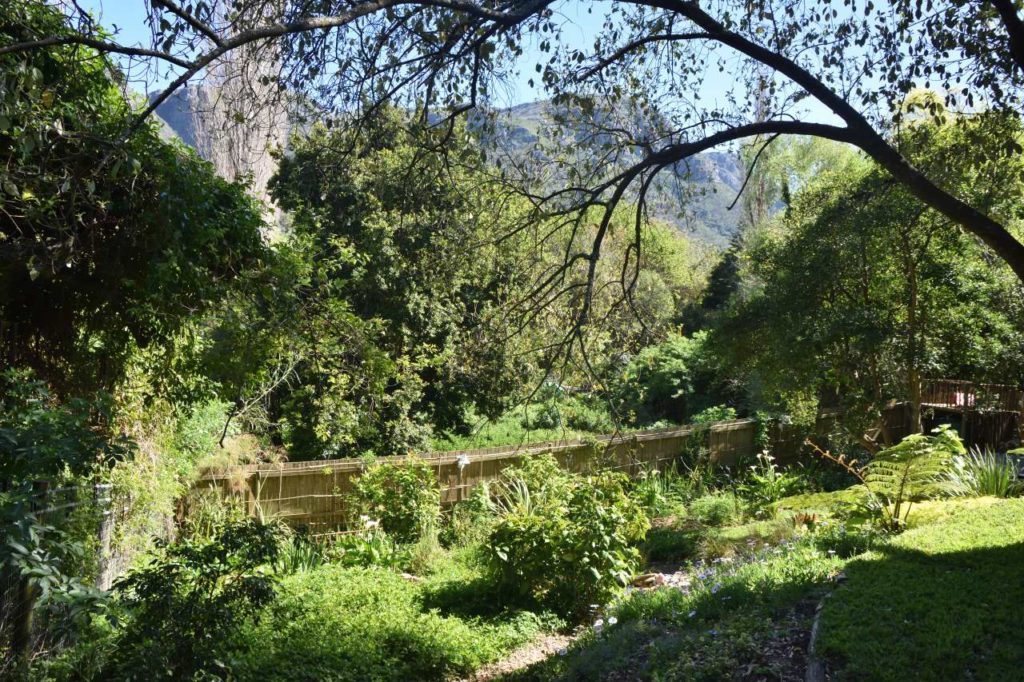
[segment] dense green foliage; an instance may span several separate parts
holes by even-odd
[[[259,261],[262,254],[260,211],[241,185],[224,181],[193,151],[162,139],[155,124],[148,123],[122,145],[110,145],[134,114],[102,58],[86,59],[88,48],[67,46],[50,50],[0,56],[0,264],[0,356],[8,366],[27,366],[63,395],[113,388],[123,377],[133,353],[142,348],[160,348],[161,361],[147,368],[172,390],[195,389],[193,377],[180,377],[174,368],[189,320],[209,309],[241,271]],[[0,45],[44,34],[66,32],[58,12],[40,3],[16,3],[0,23]]]
[[[997,453],[968,452],[950,427],[890,443],[871,429],[896,400],[910,403],[911,432],[923,428],[921,381],[931,375],[1019,384],[1024,377],[1024,306],[1020,279],[978,239],[891,175],[846,149],[753,138],[739,153],[750,172],[740,203],[744,230],[723,253],[704,253],[646,213],[666,192],[633,193],[634,178],[650,185],[687,134],[631,141],[631,152],[670,140],[663,165],[633,169],[591,194],[582,187],[631,159],[612,154],[620,115],[630,131],[650,111],[611,88],[609,111],[587,94],[568,103],[597,122],[608,153],[594,168],[582,145],[513,162],[551,166],[551,177],[582,185],[558,198],[509,191],[512,175],[484,146],[496,132],[484,118],[442,125],[417,111],[381,106],[363,121],[354,108],[324,121],[296,131],[270,186],[287,229],[267,239],[258,201],[151,122],[131,127],[139,110],[113,61],[75,40],[58,4],[23,0],[0,16],[0,47],[51,35],[38,49],[0,53],[0,582],[21,601],[0,615],[0,675],[26,672],[44,679],[447,679],[469,675],[552,628],[584,625],[570,651],[521,674],[527,678],[709,679],[800,676],[813,607],[841,568],[852,577],[826,610],[824,642],[841,678],[1011,677],[1022,661],[1014,586],[1001,594],[972,574],[1013,584],[1023,511],[1017,501],[977,499],[1021,493],[1013,463]],[[846,434],[828,434],[833,445],[854,442],[872,454],[865,465],[818,450],[842,469],[846,491],[804,466],[780,466],[769,452],[727,468],[710,460],[702,428],[664,471],[567,473],[551,455],[526,457],[452,509],[440,509],[438,476],[424,460],[377,464],[373,457],[450,447],[584,436],[632,428],[758,416],[757,448],[773,446],[793,420],[807,432],[834,411]],[[906,99],[885,139],[938,185],[1018,235],[1024,182],[1020,116],[1002,109],[953,115],[929,92]],[[363,456],[367,465],[345,500],[349,532],[336,537],[244,518],[260,511],[233,463]],[[462,40],[439,9],[411,21],[412,33]],[[221,489],[184,497],[203,463],[228,468]],[[613,31],[643,36],[652,19],[643,12],[609,22]],[[94,588],[102,564],[127,571],[110,592]],[[96,483],[111,483],[115,515],[103,513]],[[75,491],[66,506],[38,493],[49,485]],[[679,567],[676,575],[636,575],[660,560]],[[758,121],[774,93],[759,76]],[[472,51],[489,68],[486,33]],[[386,55],[401,35],[368,51]],[[116,516],[112,538],[96,530]],[[659,81],[641,68],[634,82]]]
[[[707,334],[700,332],[688,337],[674,334],[660,344],[647,347],[631,359],[617,385],[618,398],[623,412],[628,415],[633,423],[648,424],[664,420],[677,423],[689,421],[691,417],[728,399],[730,391],[720,381],[716,359],[710,351]]]
[[[436,530],[439,512],[440,494],[436,473],[424,460],[412,458],[405,462],[397,464],[373,464],[355,480],[352,496],[352,513],[363,518],[363,525],[379,523],[383,530],[400,542],[414,542],[425,532]]]
[[[623,475],[607,473],[584,478],[566,476],[551,457],[540,457],[505,472],[505,484],[498,503],[504,509],[488,540],[490,559],[498,581],[498,590],[514,603],[540,606],[565,616],[578,618],[586,614],[592,605],[605,603],[626,585],[638,566],[639,552],[631,545],[643,537],[649,523],[642,510],[626,495]]]
[[[291,215],[290,247],[300,271],[285,280],[284,300],[251,302],[226,322],[231,333],[225,353],[240,345],[264,356],[263,364],[281,360],[266,350],[279,347],[292,358],[289,381],[275,386],[269,405],[274,419],[283,421],[283,438],[293,456],[306,458],[340,454],[399,454],[426,447],[431,431],[466,430],[465,411],[471,407],[481,415],[498,416],[508,396],[517,390],[523,368],[505,331],[494,325],[495,308],[515,293],[517,268],[521,268],[514,241],[497,247],[493,240],[507,229],[516,207],[507,205],[483,171],[473,169],[480,154],[462,129],[448,139],[452,147],[447,156],[424,150],[436,143],[442,133],[433,130],[407,131],[399,111],[382,111],[374,126],[354,138],[318,128],[293,142],[293,152],[283,159],[273,186],[274,196]],[[254,306],[271,308],[280,328],[254,334],[245,327]]]
[[[918,202],[877,167],[849,157],[803,186],[773,227],[760,231],[747,252],[753,293],[739,301],[713,336],[712,346],[723,351],[726,365],[745,372],[764,400],[798,414],[807,400],[839,409],[851,433],[858,437],[890,398],[920,402],[920,380],[927,376],[966,378],[1011,383],[1021,380],[1023,338],[1020,284],[1009,270],[992,263],[986,250],[975,239],[949,227],[948,221]],[[918,115],[900,130],[899,142],[918,164],[940,176],[944,184],[973,199],[989,214],[1016,219],[1022,166],[1010,143],[1022,135],[1017,120],[990,114],[969,118]],[[907,104],[911,112],[918,105],[932,101],[926,93]]]
[[[115,585],[117,599],[114,613],[127,622],[120,623],[108,662],[100,676],[121,679],[185,679],[225,677],[230,669],[227,661],[235,647],[232,636],[257,616],[275,597],[275,577],[266,567],[276,559],[280,543],[274,527],[254,522],[243,522],[224,526],[209,540],[181,541],[168,546],[164,555],[130,572]]]

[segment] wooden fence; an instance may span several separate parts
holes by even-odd
[[[599,437],[593,440],[575,440],[416,455],[434,467],[441,488],[440,503],[445,506],[462,500],[481,482],[497,478],[503,469],[524,457],[551,452],[566,470],[580,473],[597,470],[619,470],[633,477],[645,468],[668,466],[685,451],[706,450],[714,461],[728,465],[757,452],[757,422],[751,418],[708,424]],[[278,518],[295,527],[304,526],[313,534],[329,533],[344,527],[347,520],[346,497],[365,466],[363,460],[342,459],[255,465],[207,471],[196,487],[210,489],[239,500],[251,515],[263,515]],[[376,462],[405,462],[405,457],[376,458]]]
[[[970,381],[939,379],[927,379],[922,382],[921,404],[926,406],[966,411],[974,410],[1020,412],[1024,411],[1024,391],[1014,385],[975,383]]]

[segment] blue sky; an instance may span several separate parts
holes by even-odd
[[[146,21],[147,2],[143,0],[85,0],[79,3],[94,12],[102,25],[111,31],[116,27],[120,42],[148,46],[151,38]],[[610,3],[579,0],[566,0],[556,6],[556,11],[562,15],[563,41],[569,45],[588,49],[602,29]],[[507,106],[546,98],[544,91],[529,86],[529,80],[536,75],[533,67],[539,61],[546,58],[534,45],[527,45],[519,69],[519,75],[511,80],[503,92],[495,93],[494,105]],[[144,73],[136,67],[132,72],[134,88],[156,90],[170,81],[167,74]],[[699,96],[702,100],[721,99],[733,84],[726,73],[722,79],[707,81]],[[835,117],[817,102],[805,101],[811,119],[823,122],[836,122]]]
[[[149,28],[146,24],[147,4],[144,0],[87,0],[80,5],[93,12],[103,26],[109,30],[117,30],[119,42],[149,46],[151,38]],[[575,45],[590,45],[604,23],[606,3],[571,0],[561,4],[558,10],[568,22],[564,35],[566,41]],[[528,81],[534,74],[532,67],[540,57],[540,52],[530,45],[524,56],[520,75],[510,85],[507,104],[515,104],[543,98],[543,93],[530,87]],[[169,81],[164,77],[148,77],[150,88],[155,89]]]

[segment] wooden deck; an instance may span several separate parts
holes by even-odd
[[[1024,390],[1018,387],[1002,384],[975,383],[968,381],[940,379],[928,379],[922,382],[922,407],[963,412],[974,411],[985,411],[1024,412]]]

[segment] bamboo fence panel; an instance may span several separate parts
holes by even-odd
[[[757,422],[752,419],[740,419],[699,426],[678,427],[604,436],[591,440],[572,440],[395,457],[376,458],[374,462],[402,462],[414,457],[424,460],[435,470],[440,489],[439,505],[447,506],[465,499],[476,486],[499,478],[503,470],[522,458],[547,453],[553,454],[565,470],[579,473],[613,469],[634,478],[644,469],[667,467],[686,450],[701,449],[708,451],[712,460],[729,466],[756,452]],[[249,515],[279,519],[294,527],[305,527],[313,535],[333,532],[348,525],[346,499],[367,463],[357,458],[253,465],[206,471],[197,484],[198,489],[211,489],[242,504]]]

